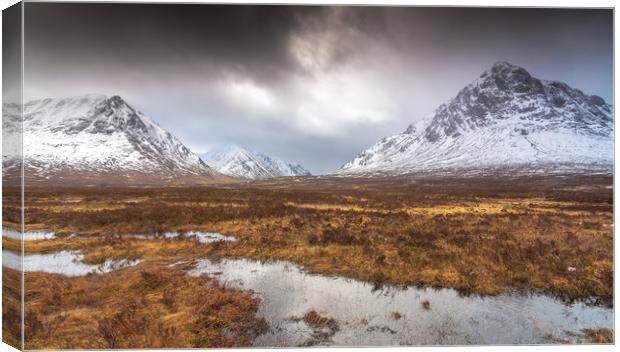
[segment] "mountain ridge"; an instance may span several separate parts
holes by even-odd
[[[523,68],[504,62],[498,62],[471,83],[460,90],[454,98],[438,107],[435,112],[418,124],[409,126],[401,133],[384,138],[343,165],[335,174],[348,174],[382,172],[402,173],[454,169],[489,169],[505,167],[517,169],[532,169],[568,168],[572,165],[577,168],[606,169],[613,163],[613,108],[598,96],[590,96],[561,82],[541,80],[532,76]]]
[[[286,162],[280,159],[261,153],[252,151],[234,144],[229,144],[225,145],[220,145],[213,148],[205,153],[200,154],[201,158],[207,163],[223,174],[235,177],[240,177],[248,179],[262,179],[274,177],[291,176],[311,176],[310,172],[299,164]]]
[[[187,176],[217,178],[222,176],[207,165],[194,153],[172,134],[162,128],[150,118],[131,106],[118,95],[109,97],[97,94],[89,94],[63,98],[48,98],[29,101],[24,104],[23,113],[23,159],[26,172],[50,179],[54,174],[80,172],[92,174],[137,175],[141,174],[166,177]],[[20,145],[18,132],[20,111],[17,104],[3,104],[3,128],[8,132],[4,135],[15,140],[6,143],[14,148]],[[19,163],[19,150],[10,150],[3,155],[3,168],[8,172]]]

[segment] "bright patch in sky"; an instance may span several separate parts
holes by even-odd
[[[266,110],[273,108],[275,104],[275,97],[266,89],[249,80],[233,80],[225,83],[225,89],[229,98],[234,102],[245,105],[249,108],[256,108]]]
[[[297,118],[298,126],[307,131],[320,136],[337,136],[347,134],[350,126],[361,125],[373,125],[387,121],[392,118],[389,108],[389,99],[381,90],[375,89],[376,83],[370,75],[361,74],[359,70],[347,70],[335,72],[317,74],[314,78],[299,78],[299,87],[303,87],[306,92],[306,99],[301,100],[297,110]]]

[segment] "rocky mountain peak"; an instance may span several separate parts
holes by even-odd
[[[275,157],[249,150],[235,144],[223,144],[211,148],[208,152],[201,154],[201,158],[209,165],[213,167],[218,171],[226,175],[251,179],[261,179],[273,177],[292,176],[307,176],[312,175],[305,168],[298,164],[284,161]]]
[[[104,132],[105,133],[110,133],[117,129],[133,133],[138,132],[147,133],[149,122],[146,117],[132,107],[118,95],[114,95],[101,101],[93,107],[93,114],[94,120],[92,133]]]
[[[32,166],[44,173],[51,175],[55,172],[80,171],[98,173],[113,173],[124,174],[133,172],[161,176],[199,175],[206,176],[220,176],[179,140],[117,95],[109,97],[93,94],[64,98],[48,98],[30,101],[24,104],[23,140],[23,155],[26,166]],[[6,118],[2,120],[8,124],[15,123],[12,119]],[[3,160],[5,166],[11,164],[13,160]]]
[[[542,80],[533,76],[524,68],[505,62],[498,62],[484,72],[475,80],[460,90],[454,98],[438,107],[427,122],[409,125],[404,132],[383,139],[342,167],[340,172],[372,170],[418,170],[428,168],[469,168],[539,163],[548,165],[571,164],[608,166],[613,159],[613,108],[600,97],[588,95],[562,82]]]
[[[457,137],[465,133],[510,119],[520,122],[525,130],[532,128],[555,128],[561,125],[572,128],[579,128],[590,133],[609,133],[608,125],[612,123],[611,106],[598,96],[588,96],[581,91],[570,87],[563,82],[545,81],[534,77],[524,68],[505,62],[499,62],[486,71],[476,80],[462,89],[455,98],[439,107],[435,112],[432,123],[424,131],[426,139],[431,142],[447,137]]]
[[[521,67],[505,62],[498,62],[492,66],[489,70],[484,72],[481,78],[484,78],[483,82],[480,86],[481,89],[488,88],[496,88],[497,90],[507,92],[519,94],[544,94],[543,84],[539,79],[532,77],[528,71]]]

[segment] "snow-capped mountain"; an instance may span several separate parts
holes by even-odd
[[[361,153],[338,170],[338,174],[365,173],[399,173],[447,170],[475,170],[512,169],[530,172],[556,170],[596,170],[611,171],[613,163],[613,108],[600,97],[588,95],[561,82],[541,80],[531,76],[525,69],[501,61],[464,88],[450,101],[438,107],[433,114],[415,125],[411,125],[402,133],[385,138]]]
[[[239,146],[230,144],[232,145],[223,145],[215,147],[200,156],[206,163],[225,175],[254,179],[259,179],[284,176],[310,176],[310,172],[298,164],[288,163],[277,158],[260,153],[253,152]]]
[[[195,154],[174,136],[163,129],[148,117],[132,107],[119,96],[86,95],[69,98],[33,100],[24,104],[23,141],[24,166],[27,172],[50,176],[55,173],[89,172],[93,174],[122,174],[138,173],[172,177],[177,176],[215,176],[220,175],[208,166]],[[6,145],[19,146],[19,133],[9,133],[19,131],[19,106],[15,104],[3,104],[3,121],[4,135],[16,140],[10,141]],[[5,171],[17,164],[18,151],[8,151],[3,154],[3,164]]]

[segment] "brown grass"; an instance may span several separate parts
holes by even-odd
[[[430,310],[430,301],[426,299],[424,300],[422,300],[421,303],[422,307],[426,310]]]
[[[309,326],[316,329],[324,328],[328,328],[332,330],[338,330],[338,324],[336,320],[330,317],[326,317],[321,315],[314,310],[309,310],[303,317],[303,321]]]
[[[569,301],[594,299],[596,303],[611,304],[613,296],[613,201],[610,176],[574,177],[486,178],[455,178],[301,179],[297,182],[276,180],[215,187],[83,189],[71,188],[29,188],[26,197],[26,226],[31,229],[53,229],[63,237],[76,232],[78,237],[26,243],[26,252],[42,252],[68,248],[83,250],[89,263],[99,263],[108,258],[142,258],[141,269],[158,268],[164,264],[211,255],[290,260],[314,272],[342,275],[378,284],[415,285],[455,288],[462,293],[495,294],[512,290],[542,291]],[[110,345],[95,326],[89,326],[90,342],[77,330],[69,334],[65,327],[76,323],[76,314],[86,320],[88,315],[100,310],[87,305],[54,315],[42,315],[44,323],[68,313],[54,335],[61,339],[38,337],[36,346],[81,346],[85,348]],[[168,231],[206,230],[237,236],[239,241],[204,246],[191,239],[161,240],[136,240],[124,235]],[[171,318],[185,314],[192,303],[155,287],[157,299],[141,307],[142,291],[130,290],[127,297],[136,298],[136,311],[155,322],[147,313],[164,309]],[[33,287],[39,290],[45,276],[61,281],[79,282],[82,291],[70,290],[69,297],[80,297],[102,284],[88,278],[67,278],[33,273],[39,279]],[[5,189],[4,219],[9,224],[19,223],[19,208],[14,205],[19,193]],[[167,326],[147,325],[141,335],[112,343],[128,346],[154,334],[165,337]],[[220,336],[194,332],[188,340],[193,343],[233,343]],[[111,320],[102,323],[102,330],[114,321],[123,322],[126,318],[109,308],[101,315]],[[153,337],[152,346],[187,346],[170,342]],[[124,273],[143,285],[147,279],[126,268]],[[113,273],[104,282],[112,288],[120,278]],[[5,248],[18,248],[19,242],[4,239]],[[90,293],[92,303],[109,298]],[[203,321],[208,326],[219,326],[224,323]],[[27,296],[35,302],[40,296]],[[176,325],[176,331],[189,328]]]
[[[89,349],[110,348],[221,347],[250,346],[255,336],[264,328],[264,321],[255,317],[258,301],[242,291],[222,287],[211,279],[189,277],[179,268],[152,264],[147,267],[134,267],[103,275],[91,275],[83,277],[66,277],[61,275],[26,273],[26,349]]]
[[[396,311],[394,312],[392,312],[391,315],[392,319],[396,320],[400,320],[403,316],[400,312]]]
[[[593,343],[602,344],[610,344],[614,342],[614,334],[613,330],[609,329],[583,329],[582,331],[588,340]]]
[[[515,180],[418,180],[414,183],[396,182],[390,185],[369,183],[352,184],[342,181],[316,185],[270,185],[255,184],[256,188],[120,189],[114,191],[52,190],[33,189],[26,203],[30,210],[26,212],[28,226],[40,228],[49,227],[64,233],[77,233],[96,236],[154,232],[168,230],[211,230],[239,236],[241,241],[233,245],[225,244],[218,250],[221,254],[293,260],[317,272],[335,273],[378,283],[411,284],[452,287],[464,292],[494,294],[510,289],[538,289],[570,299],[596,297],[608,302],[612,294],[612,219],[611,190],[604,188],[609,179],[587,179],[590,188],[574,190],[583,179],[552,178]],[[87,256],[93,261],[100,261],[109,255],[164,256],[182,249],[154,244],[148,248],[131,244],[126,251],[120,251],[122,244],[108,244]],[[59,247],[80,246],[97,247],[97,241],[84,239],[82,243],[57,240],[40,244],[27,244],[26,251],[52,250]],[[79,209],[52,213],[38,209],[41,204],[50,207],[64,199],[81,199]],[[89,201],[101,206],[104,202],[130,204],[127,208],[84,211]],[[567,267],[575,267],[577,271],[569,272]]]
[[[2,332],[3,342],[4,342],[18,349],[22,349],[21,340],[21,274],[17,271],[9,269],[3,267],[2,270],[3,275],[2,280],[2,285],[3,289],[2,294]]]

